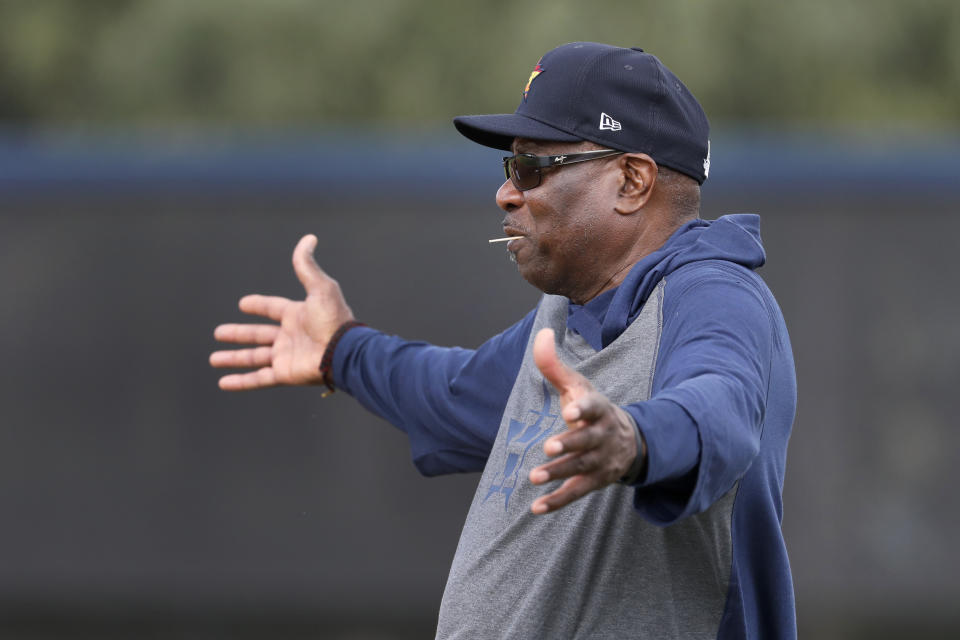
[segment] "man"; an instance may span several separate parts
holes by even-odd
[[[780,525],[785,455],[797,399],[793,360],[784,320],[769,290],[753,270],[765,263],[757,216],[735,215],[710,222],[699,219],[699,190],[709,171],[708,122],[695,98],[659,60],[643,51],[577,42],[550,51],[535,65],[515,114],[457,117],[456,128],[471,140],[513,153],[504,163],[507,179],[497,193],[509,249],[522,276],[547,294],[523,320],[474,351],[412,343],[357,325],[336,283],[312,261],[317,238],[306,235],[293,252],[294,268],[306,291],[305,301],[248,295],[239,308],[280,324],[219,326],[217,340],[261,346],[212,354],[213,366],[256,368],[221,378],[220,387],[236,391],[285,384],[322,384],[343,389],[409,435],[416,465],[425,475],[484,470],[451,568],[439,616],[438,638],[795,638],[792,582]]]

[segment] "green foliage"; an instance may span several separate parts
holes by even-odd
[[[543,52],[563,42],[586,39],[644,48],[662,58],[700,98],[714,122],[741,123],[893,124],[937,128],[957,126],[960,109],[960,4],[953,0],[807,0],[798,4],[765,0],[608,0],[604,1],[546,0],[466,2],[435,0],[37,0],[0,0],[0,119],[24,123],[80,125],[137,124],[183,124],[275,127],[372,122],[394,125],[446,122],[454,114],[513,111],[529,71]]]

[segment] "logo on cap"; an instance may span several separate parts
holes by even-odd
[[[622,128],[621,123],[602,111],[600,120],[599,129],[603,130],[620,131]]]
[[[531,85],[533,81],[538,75],[544,71],[541,62],[538,61],[527,82],[524,89],[523,94],[523,100],[526,101]]]
[[[709,175],[710,167],[711,160],[710,159],[710,142],[708,139],[707,149],[707,153],[706,157],[703,162],[704,176],[706,179]]]

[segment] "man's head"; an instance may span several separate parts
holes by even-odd
[[[519,237],[508,245],[523,277],[543,292],[565,296],[578,303],[583,303],[619,283],[634,263],[660,246],[682,224],[697,217],[699,209],[699,187],[693,178],[660,166],[647,154],[630,153],[614,155],[569,165],[557,165],[543,169],[540,184],[532,189],[521,190],[508,178],[497,192],[497,204],[505,212],[503,224],[506,234]],[[554,158],[601,149],[599,145],[589,142],[550,142],[517,138],[512,146],[514,153]]]
[[[519,105],[513,114],[462,116],[454,119],[455,126],[465,137],[486,146],[508,151],[515,138],[563,142],[591,141],[606,148],[649,154],[659,164],[688,175],[702,185],[709,172],[709,124],[701,106],[681,81],[654,56],[636,48],[631,49],[578,41],[557,47],[543,56],[528,79]]]
[[[540,60],[526,85],[521,104],[514,114],[456,117],[456,129],[475,142],[527,156],[504,162],[510,176],[497,193],[497,203],[506,213],[503,226],[508,234],[522,236],[508,245],[524,278],[545,292],[563,295],[581,303],[620,283],[630,265],[661,245],[680,224],[699,215],[699,184],[705,179],[709,168],[708,124],[702,110],[688,90],[654,57],[636,49],[624,49],[592,43],[572,43],[553,50]],[[603,149],[624,153],[578,155]]]

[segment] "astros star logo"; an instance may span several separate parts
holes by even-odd
[[[533,81],[538,75],[544,71],[541,62],[538,62],[535,67],[530,76],[525,86],[523,93],[523,101],[526,101],[531,85]]]
[[[514,491],[523,481],[529,471],[523,464],[532,449],[541,443],[563,423],[559,413],[552,413],[551,409],[555,409],[550,388],[545,381],[542,381],[543,405],[540,411],[532,409],[527,412],[535,419],[529,423],[530,416],[520,420],[510,418],[507,437],[501,446],[505,447],[506,453],[503,470],[495,475],[482,502],[485,502],[494,495],[503,496],[504,502],[504,512],[508,509],[511,496]]]

